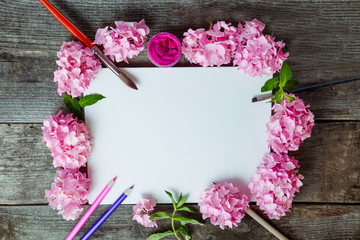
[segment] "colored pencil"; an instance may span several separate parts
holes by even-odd
[[[80,230],[85,223],[95,210],[111,189],[117,177],[115,177],[115,178],[109,181],[108,183],[92,204],[85,213],[73,229],[66,238],[66,240],[72,240]]]
[[[132,186],[126,190],[125,191],[113,204],[98,220],[89,230],[81,239],[82,240],[84,240],[89,239],[89,238],[101,225],[116,209],[126,198],[131,192],[134,186]]]
[[[324,83],[312,85],[300,88],[298,88],[291,90],[285,92],[287,93],[296,93],[308,91],[317,89],[325,87],[349,82],[356,81],[360,80],[360,78],[348,78],[350,79],[345,79]],[[263,94],[265,95],[254,96],[256,97],[252,98],[252,102],[257,102],[265,100],[270,99],[275,96],[272,94]]]
[[[83,32],[64,15],[53,5],[47,0],[39,0],[49,11],[73,36],[86,46],[92,49],[93,51],[106,66],[118,77],[128,86],[136,90],[138,89],[135,83],[131,79],[118,69],[114,63],[106,56],[102,52]]]

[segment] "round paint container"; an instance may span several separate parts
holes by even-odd
[[[147,52],[148,52],[148,56],[151,62],[155,65],[159,67],[170,67],[176,64],[180,60],[181,56],[181,44],[178,38],[172,34],[166,32],[162,32],[155,35],[149,42]]]

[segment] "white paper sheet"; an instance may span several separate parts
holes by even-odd
[[[108,69],[101,69],[98,76],[91,84],[85,94],[99,93],[107,97],[94,105],[85,108],[86,123],[89,128],[93,146],[91,156],[88,163],[89,173],[91,180],[90,203],[92,203],[110,179],[118,175],[117,182],[101,204],[112,204],[124,190],[134,184],[134,190],[124,203],[129,204],[137,203],[141,197],[152,196],[160,203],[171,203],[164,191],[165,189],[177,193],[189,194],[188,202],[198,202],[199,193],[215,182],[226,180],[230,181],[241,187],[242,192],[249,194],[247,186],[262,158],[269,151],[266,141],[266,124],[271,112],[271,105],[264,102],[251,103],[252,97],[260,93],[260,89],[269,76],[253,78],[231,67],[198,68],[125,68],[136,80],[138,91],[129,88]]]

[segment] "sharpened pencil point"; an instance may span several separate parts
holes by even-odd
[[[257,102],[257,97],[253,97],[252,100],[252,102]]]
[[[132,186],[124,191],[124,194],[127,196],[131,193],[134,186],[133,184]]]
[[[111,187],[114,185],[115,181],[117,178],[117,176],[108,182],[108,186]]]

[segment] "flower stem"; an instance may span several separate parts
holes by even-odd
[[[176,238],[179,240],[181,240],[178,236],[175,229],[174,223],[174,219],[173,218],[175,214],[176,210],[175,208],[172,215],[171,223],[172,225],[172,229]]]

